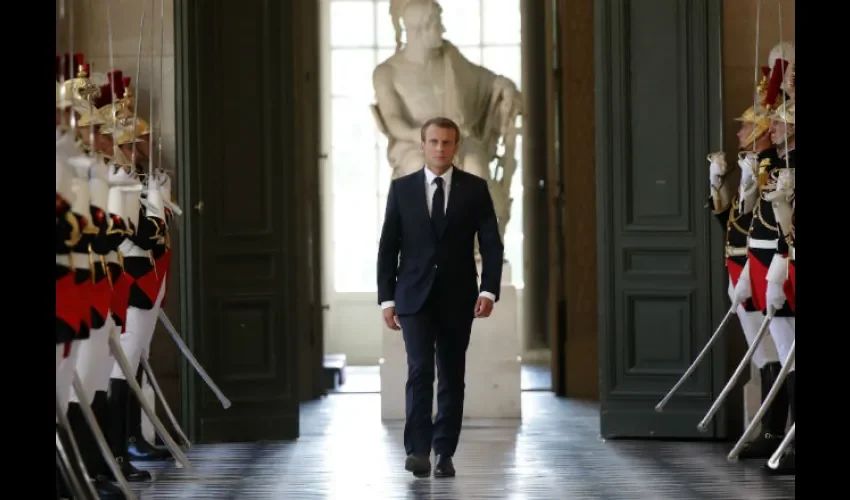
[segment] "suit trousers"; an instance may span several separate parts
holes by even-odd
[[[399,316],[407,354],[408,374],[406,385],[406,419],[404,431],[404,443],[407,454],[429,455],[432,449],[435,454],[451,457],[456,451],[462,424],[465,383],[466,352],[469,345],[474,312],[474,302],[468,304],[446,299],[446,294],[440,293],[436,282],[424,305],[417,313]],[[435,356],[438,382],[436,417],[432,423],[433,384],[435,376]]]

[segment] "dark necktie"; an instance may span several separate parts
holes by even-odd
[[[431,216],[433,225],[436,232],[440,234],[444,228],[445,224],[445,192],[443,186],[444,179],[438,176],[434,181],[436,184],[436,189],[432,199],[432,211]]]

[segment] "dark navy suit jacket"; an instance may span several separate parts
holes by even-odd
[[[425,168],[415,173],[393,180],[389,191],[384,222],[379,244],[377,270],[378,303],[395,300],[396,315],[415,314],[423,307],[438,275],[442,302],[467,307],[471,315],[480,290],[499,297],[503,258],[503,249],[492,200],[485,180],[456,168],[452,173],[448,197],[445,228],[439,235],[432,224],[426,197]],[[482,261],[481,290],[474,258],[474,238],[477,233]]]

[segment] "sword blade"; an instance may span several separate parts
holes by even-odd
[[[794,341],[787,355],[783,365],[772,387],[744,432],[728,455],[727,460],[732,461],[736,461],[740,453],[744,448],[749,437],[757,427],[781,389],[786,378],[795,359],[795,341]]]
[[[135,500],[136,498],[120,467],[116,461],[90,406],[82,403],[81,402],[80,407],[84,418],[92,433],[106,463],[115,477],[120,489],[121,489],[127,500]],[[76,371],[75,371],[72,382],[74,390],[77,394],[80,401],[89,401],[87,391],[83,385]]]
[[[736,384],[738,380],[748,366],[756,350],[766,333],[776,311],[771,307],[756,335],[751,346],[749,348],[733,374],[703,419],[697,426],[699,432],[706,432],[709,423],[712,419]]]
[[[179,438],[187,448],[191,448],[192,445],[190,441],[179,424],[170,407],[159,385],[152,369],[146,357],[142,356],[140,360],[143,369],[153,389],[155,394],[162,405],[166,415],[177,433]]]
[[[119,367],[125,376],[126,381],[138,399],[141,407],[154,427],[157,433],[171,452],[177,462],[178,466],[182,466],[189,473],[194,473],[194,469],[187,457],[170,435],[144,396],[142,390],[138,384],[126,356],[114,331],[109,335],[109,343],[115,359]]]
[[[712,346],[721,335],[729,321],[732,315],[734,315],[739,304],[734,301],[730,308],[724,316],[721,322],[702,350],[678,381],[655,407],[655,412],[661,412],[675,393],[676,393],[688,378],[694,373],[701,362],[708,354]]]
[[[195,357],[163,310],[160,309],[158,315],[159,318],[174,341],[179,349],[207,385],[215,394],[221,403],[224,409],[228,409],[231,405],[231,401],[226,397]]]

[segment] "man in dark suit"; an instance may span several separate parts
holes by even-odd
[[[499,234],[492,200],[485,180],[453,167],[452,161],[459,147],[460,130],[452,120],[440,117],[427,121],[421,129],[422,149],[427,163],[421,170],[393,181],[390,186],[379,247],[377,268],[378,298],[386,325],[393,330],[401,330],[406,346],[408,370],[404,443],[407,454],[405,468],[419,478],[431,474],[430,451],[435,453],[434,477],[450,477],[456,475],[452,457],[457,447],[463,414],[465,361],[473,319],[488,317],[499,296],[503,257],[503,245]],[[482,262],[480,291],[474,253],[474,239],[477,232]],[[435,354],[438,374],[437,415],[432,423],[433,384],[435,375]]]

